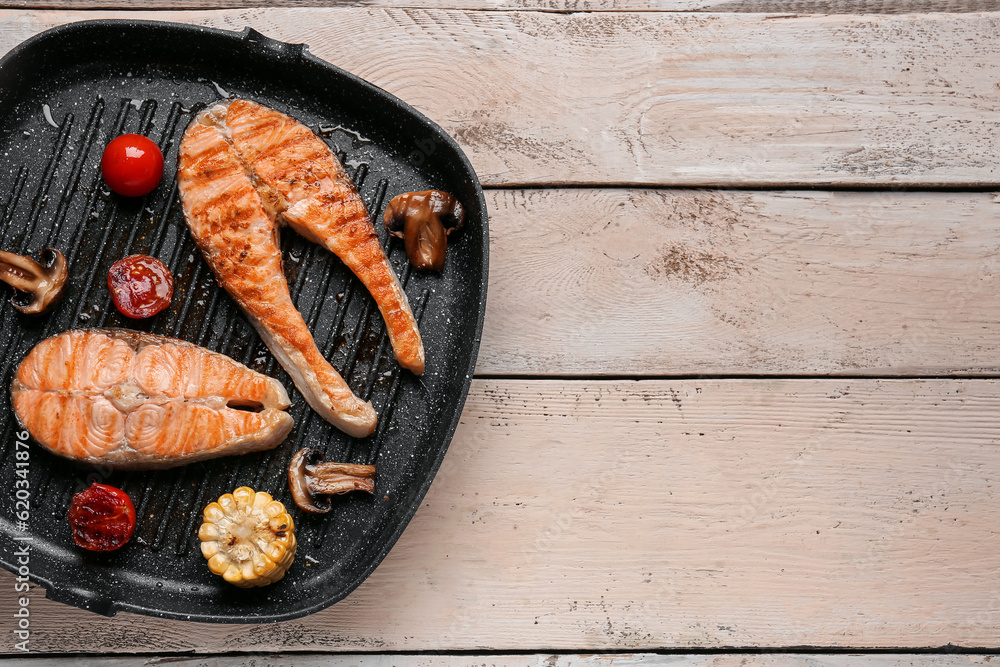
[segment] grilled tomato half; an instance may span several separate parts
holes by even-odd
[[[74,540],[78,546],[91,551],[103,552],[116,550],[128,542],[136,526],[136,514],[132,503],[128,495],[120,489],[95,482],[88,488],[74,495],[68,514]]]
[[[150,256],[137,254],[126,257],[114,263],[108,273],[108,283],[112,298],[116,307],[123,315],[134,319],[147,318],[157,314],[169,306],[173,295],[173,277],[167,266],[160,260]]]

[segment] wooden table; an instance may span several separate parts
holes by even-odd
[[[427,114],[460,142],[486,187],[492,234],[488,316],[476,378],[456,437],[425,502],[388,558],[354,594],[332,608],[297,621],[265,626],[192,624],[128,615],[108,619],[33,596],[31,649],[35,654],[206,654],[181,664],[326,664],[331,652],[345,665],[737,665],[851,665],[865,649],[869,666],[984,664],[1000,646],[1000,239],[1000,41],[1000,0],[372,0],[321,8],[306,0],[271,8],[225,0],[139,0],[129,5],[158,11],[81,11],[118,3],[63,0],[7,0],[0,14],[0,53],[50,26],[86,18],[134,16],[238,29],[250,26],[275,39],[308,43],[313,53],[388,90]],[[0,574],[0,610],[14,610],[13,576]],[[60,658],[58,664],[133,664],[135,658]]]

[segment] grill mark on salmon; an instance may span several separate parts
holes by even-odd
[[[305,322],[292,302],[282,265],[277,215],[285,206],[280,194],[260,182],[246,164],[239,159],[224,122],[226,106],[218,105],[199,114],[188,127],[182,141],[178,162],[178,184],[187,223],[198,246],[221,286],[232,296],[313,409],[330,422],[350,435],[360,437],[370,434],[375,428],[377,417],[372,405],[355,396],[343,379],[318,350]],[[205,168],[206,161],[213,165],[212,171]]]
[[[209,458],[271,449],[285,439],[293,427],[288,396],[281,384],[225,356],[183,341],[139,332],[111,329],[72,330],[42,341],[29,352],[17,370],[11,389],[16,417],[38,443],[59,456],[120,469],[144,469],[167,468]],[[236,409],[232,406],[261,408],[259,412]]]

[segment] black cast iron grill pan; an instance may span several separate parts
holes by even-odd
[[[365,579],[389,551],[425,495],[456,428],[475,366],[485,308],[488,265],[488,224],[482,191],[473,169],[455,142],[433,123],[397,98],[309,54],[304,46],[273,41],[248,28],[242,33],[147,21],[90,21],[61,26],[26,41],[0,60],[0,247],[28,255],[52,245],[66,253],[71,269],[68,293],[54,312],[37,320],[16,313],[5,290],[0,313],[0,490],[0,530],[0,562],[17,572],[15,551],[30,543],[30,576],[53,599],[109,616],[121,610],[170,618],[223,622],[283,621],[317,611],[343,598]],[[320,348],[357,393],[372,401],[380,416],[376,433],[364,439],[350,439],[313,413],[229,297],[218,286],[187,231],[178,199],[175,174],[177,149],[186,126],[200,108],[226,96],[249,98],[288,113],[319,132],[353,175],[421,326],[428,368],[419,379],[396,364],[377,308],[359,281],[332,254],[285,229],[282,244],[289,287]],[[8,388],[20,359],[40,340],[68,329],[100,326],[123,327],[182,338],[228,355],[281,381],[291,393],[296,429],[275,451],[214,460],[166,471],[126,473],[79,468],[32,445],[20,446]],[[208,572],[195,535],[205,504],[243,484],[269,492],[291,508],[300,543],[295,564],[282,581],[263,589],[239,590]],[[441,275],[411,272],[401,242],[386,236],[379,222],[386,203],[398,193],[434,188],[450,191],[467,207],[466,228],[450,239],[446,267]],[[96,555],[73,547],[66,516],[71,496],[95,479],[124,488],[135,502],[139,523],[130,544],[118,552]],[[289,498],[285,471],[292,452],[307,446],[322,450],[327,460],[377,465],[376,494],[339,497],[328,515],[303,515]],[[168,310],[147,321],[126,320],[110,303],[105,274],[115,260],[135,252],[160,257],[175,274],[175,299]],[[129,200],[110,193],[99,176],[99,160],[106,142],[124,132],[144,133],[159,144],[166,157],[165,181],[147,197]],[[31,517],[22,524],[16,519],[17,459],[26,457]]]

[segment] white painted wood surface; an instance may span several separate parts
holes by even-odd
[[[122,13],[116,16],[187,22],[239,30],[249,25],[278,40],[309,43],[313,53],[394,93],[430,116],[461,143],[483,182],[490,185],[563,184],[633,184],[757,186],[842,185],[868,187],[898,184],[992,187],[1000,185],[1000,39],[1000,13],[921,14],[894,16],[779,16],[740,14],[490,12],[368,8],[308,8]],[[28,12],[0,11],[0,53],[48,27],[75,20],[115,16],[105,12]]]
[[[239,0],[129,0],[130,9],[155,9],[196,10],[277,7],[380,7],[477,10],[536,10],[562,12],[612,11],[674,11],[755,12],[818,14],[848,13],[853,14],[894,14],[924,12],[968,12],[997,11],[1000,7],[998,0],[353,0]],[[81,8],[82,0],[0,0],[0,8],[53,9],[73,10]],[[121,0],[85,0],[86,7],[93,9],[122,9]]]
[[[305,619],[263,627],[191,624],[127,615],[106,619],[32,595],[32,650],[54,653],[197,653],[191,664],[325,664],[330,656],[226,657],[225,652],[354,651],[342,664],[705,665],[983,665],[990,656],[852,655],[497,655],[497,651],[618,651],[737,647],[916,648],[952,645],[1000,650],[1000,428],[1000,384],[991,379],[772,379],[600,381],[600,375],[953,375],[997,374],[997,194],[892,192],[894,185],[1000,188],[1000,13],[790,17],[795,13],[878,10],[878,0],[709,0],[538,0],[416,0],[405,7],[384,6],[160,12],[0,11],[0,54],[49,26],[108,16],[189,22],[235,30],[251,26],[276,39],[310,43],[312,52],[381,86],[422,110],[458,139],[486,184],[508,188],[487,193],[493,234],[491,290],[480,375],[581,376],[580,380],[477,379],[451,451],[421,510],[381,568],[346,601]],[[906,0],[881,6],[885,11],[997,9],[978,0]],[[642,190],[642,185],[764,186],[777,192]],[[0,614],[16,607],[12,575],[1,573]],[[877,192],[788,191],[794,185],[882,188]],[[664,10],[708,8],[781,14],[675,14]],[[369,655],[376,652],[460,650],[488,655]],[[591,189],[529,189],[524,185],[600,185]]]
[[[1000,361],[1000,195],[984,193],[775,192],[604,189],[491,191],[487,194],[491,228],[491,276],[485,332],[477,373],[492,375],[544,375],[845,374],[886,375],[997,374]]]
[[[131,667],[135,665],[159,665],[166,662],[172,667],[361,667],[965,667],[990,664],[994,659],[991,655],[957,654],[909,655],[905,654],[848,654],[842,655],[790,654],[667,655],[650,653],[578,655],[566,654],[494,655],[328,654],[316,655],[287,653],[255,656],[221,656],[208,663],[204,657],[157,656],[144,658],[140,661],[133,657],[97,658],[93,657],[49,658],[26,659],[23,664],[27,667]]]
[[[32,596],[32,649],[56,652],[97,651],[150,652],[451,650],[638,651],[650,648],[791,647],[1000,647],[1000,447],[997,424],[1000,384],[993,380],[695,380],[620,382],[533,380],[477,380],[450,451],[421,509],[382,565],[356,592],[334,607],[299,620],[262,627],[193,624],[126,615],[111,620]],[[0,609],[14,609],[12,575],[0,575]]]

